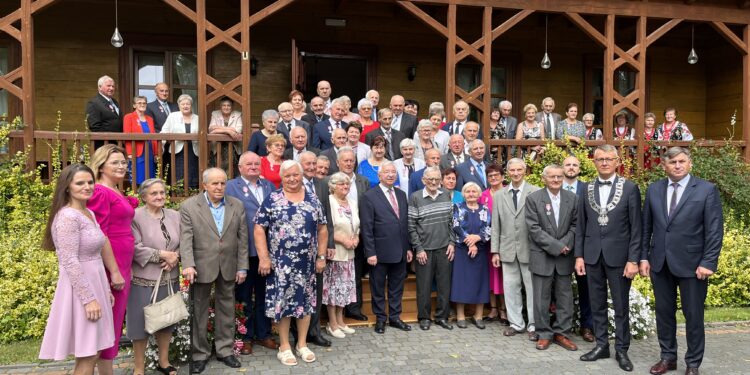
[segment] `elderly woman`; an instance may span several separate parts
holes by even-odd
[[[87,203],[87,207],[93,212],[101,230],[107,238],[119,268],[119,274],[109,276],[114,283],[118,277],[123,281],[123,286],[114,290],[113,316],[115,339],[111,347],[101,352],[98,365],[99,373],[112,374],[112,361],[118,354],[118,345],[122,332],[122,327],[131,284],[131,267],[134,254],[134,237],[130,229],[134,213],[134,209],[138,204],[137,199],[125,196],[118,188],[125,178],[127,170],[127,163],[124,149],[113,144],[107,144],[97,149],[90,161],[89,165],[97,182],[93,194]]]
[[[629,115],[626,110],[622,110],[617,113],[615,117],[614,138],[616,140],[631,140],[635,139],[635,129],[629,126]]]
[[[135,251],[132,267],[132,285],[127,307],[126,325],[128,338],[133,341],[135,369],[133,374],[145,374],[145,353],[149,336],[145,329],[144,307],[152,303],[151,298],[157,279],[161,276],[157,297],[157,302],[169,296],[169,287],[179,292],[179,272],[178,267],[180,236],[180,214],[174,210],[165,208],[166,196],[166,186],[162,180],[153,178],[145,181],[140,185],[139,195],[145,205],[136,209],[131,227],[135,242]],[[178,371],[169,363],[169,346],[174,325],[154,333],[158,347],[159,361],[156,370],[166,375],[174,375]]]
[[[338,98],[342,101],[345,111],[345,115],[343,116],[342,121],[347,122],[347,123],[353,121],[359,121],[361,117],[359,114],[351,112],[351,105],[352,107],[351,99],[347,96],[345,95]]]
[[[660,140],[689,141],[695,139],[686,124],[677,120],[677,109],[670,107],[664,110],[665,122],[659,126]]]
[[[371,156],[367,159],[361,161],[357,169],[358,173],[368,178],[371,188],[377,186],[379,182],[378,172],[381,164],[387,160],[385,157],[386,149],[386,139],[382,136],[376,136],[371,145]]]
[[[233,110],[234,102],[229,97],[225,96],[220,99],[220,109],[212,112],[208,130],[210,134],[226,134],[235,142],[226,145],[222,149],[221,161],[223,161],[222,168],[226,170],[229,165],[229,149],[232,148],[238,157],[242,151],[242,133],[243,129],[242,116],[241,112]],[[212,153],[215,157],[216,149],[215,145],[212,145]]]
[[[578,110],[578,105],[575,103],[569,103],[566,108],[566,118],[561,121],[556,128],[556,139],[562,139],[566,135],[572,142],[579,143],[585,136],[586,130],[585,126],[581,121],[577,120]]]
[[[93,374],[99,353],[111,347],[115,340],[113,325],[112,297],[105,267],[113,277],[113,288],[122,289],[123,280],[119,273],[119,268],[106,238],[95,221],[94,214],[86,206],[94,191],[94,172],[83,164],[72,164],[63,169],[57,181],[41,248],[56,251],[59,266],[58,279],[39,355],[40,359],[64,360],[71,355],[75,357],[74,374]]]
[[[199,153],[198,140],[189,142],[181,141],[174,141],[175,164],[173,170],[176,181],[184,180],[185,185],[191,188],[198,188],[198,159]],[[192,133],[197,134],[199,131],[199,118],[192,110],[193,99],[190,95],[184,94],[178,97],[177,103],[179,108],[179,112],[173,112],[169,114],[162,128],[161,133]],[[187,162],[188,176],[184,176],[184,167]],[[162,141],[164,145],[168,141]],[[173,143],[169,142],[170,148]]]
[[[599,140],[603,139],[602,130],[594,127],[595,114],[589,113],[585,113],[582,118],[585,128],[584,138],[587,140]]]
[[[482,319],[484,306],[489,300],[488,258],[490,235],[490,216],[488,208],[477,202],[482,190],[476,183],[470,182],[463,186],[462,193],[466,202],[454,205],[453,214],[453,229],[457,237],[453,266],[451,293],[451,301],[456,303],[456,325],[460,328],[466,328],[467,326],[464,310],[465,304],[474,304],[475,308],[472,322],[478,329],[484,329],[485,325]]]
[[[393,161],[398,174],[396,185],[409,196],[409,180],[414,172],[418,171],[425,168],[426,164],[424,160],[415,158],[415,143],[412,139],[406,138],[401,141],[400,148],[403,157]]]
[[[501,112],[499,107],[497,108],[492,108],[490,116],[490,120],[489,133],[490,139],[501,140],[508,139],[507,134],[508,130],[504,124],[500,121],[501,117]],[[493,164],[498,162],[498,153],[500,146],[492,146],[490,149],[490,162]]]
[[[329,335],[338,338],[343,338],[348,334],[353,334],[355,330],[347,326],[344,321],[343,311],[345,306],[356,301],[356,292],[354,258],[354,251],[359,242],[359,215],[356,201],[347,197],[352,181],[344,172],[339,172],[332,175],[328,182],[330,193],[327,207],[322,207],[325,209],[329,238],[333,237],[334,248],[328,248],[327,253],[328,262],[323,275],[323,292],[322,303],[326,305],[329,319],[326,329]]]
[[[661,135],[660,130],[655,127],[656,116],[651,112],[644,114],[644,138],[646,142],[650,144],[644,156],[644,166],[647,170],[660,163],[660,158],[659,147],[653,145],[653,142],[658,141]]]
[[[292,105],[293,111],[293,118],[301,122],[302,117],[305,116],[306,105],[304,101],[304,94],[298,90],[292,90],[287,98]]]
[[[357,160],[364,160],[368,159],[371,155],[371,150],[369,146],[361,141],[361,136],[362,126],[359,121],[353,121],[347,124],[345,129],[347,136],[347,146],[351,147],[354,152],[355,152]]]
[[[359,122],[362,126],[360,138],[360,142],[364,142],[366,134],[371,131],[376,129],[380,126],[379,122],[372,120],[372,114],[374,109],[374,105],[369,99],[363,98],[358,103],[358,110],[360,117]]]
[[[268,109],[263,112],[261,116],[262,124],[262,128],[260,131],[256,131],[252,134],[248,148],[248,151],[252,151],[262,157],[268,155],[268,150],[266,146],[266,139],[271,136],[277,134],[277,126],[280,116],[276,110]]]
[[[523,107],[523,110],[525,119],[517,128],[515,139],[534,140],[540,140],[545,139],[545,131],[542,123],[536,121],[536,114],[538,110],[534,104],[530,103]],[[542,150],[542,146],[534,146],[529,149],[535,152],[531,154],[534,155]]]
[[[442,171],[442,186],[448,193],[451,197],[452,204],[457,204],[463,202],[464,199],[461,193],[456,191],[455,190],[457,183],[457,171],[453,168],[447,168]]]
[[[306,337],[310,322],[310,316],[315,310],[316,272],[323,272],[326,265],[328,234],[325,214],[317,198],[302,187],[303,172],[302,167],[297,161],[289,160],[281,164],[280,173],[283,183],[283,188],[272,193],[264,200],[255,217],[254,240],[259,259],[259,274],[266,277],[266,300],[265,309],[266,315],[278,322],[278,329],[281,342],[277,356],[282,364],[292,366],[298,363],[291,349],[289,338],[291,318],[295,318],[297,326],[297,342],[294,352],[305,362],[314,362],[317,356],[307,347]]]
[[[502,324],[507,325],[508,323],[503,294],[502,269],[493,267],[490,256],[488,258],[490,298],[490,302],[491,310],[486,319],[490,321],[499,319]],[[492,164],[486,167],[486,178],[490,187],[483,192],[478,201],[482,205],[488,208],[490,214],[492,213],[493,201],[493,196],[503,188],[503,182],[502,167],[496,164]],[[500,302],[498,311],[498,298]]]
[[[415,138],[413,142],[415,143],[415,150],[414,157],[421,160],[425,160],[425,152],[431,149],[435,149],[442,152],[439,145],[433,140],[434,132],[434,128],[433,124],[430,120],[424,119],[419,121],[415,134]]]
[[[145,142],[141,141],[135,142],[125,141],[125,147],[128,157],[131,161],[134,154],[136,157],[135,165],[136,177],[136,184],[142,183],[146,178],[155,176],[155,167],[154,156],[157,151],[157,140]],[[123,121],[123,133],[146,134],[155,134],[153,118],[145,114],[147,105],[147,98],[144,96],[137,96],[133,98],[133,112],[124,116]],[[133,143],[135,143],[135,153],[133,153]],[[148,160],[146,157],[146,152],[148,155]]]
[[[283,153],[286,146],[286,141],[282,134],[275,134],[268,137],[265,141],[267,151],[266,156],[261,157],[261,176],[274,184],[279,189],[282,180],[280,175],[280,171],[283,160]]]

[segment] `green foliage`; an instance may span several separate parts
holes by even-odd
[[[572,154],[578,158],[581,164],[580,168],[581,172],[579,178],[585,182],[591,181],[597,174],[593,161],[588,157],[589,153],[589,148],[582,143],[577,146],[573,146],[568,140],[567,147],[559,147],[550,142],[546,145],[545,149],[540,158],[533,160],[527,156],[525,160],[531,172],[527,177],[527,181],[536,186],[544,186],[541,176],[544,167],[551,164],[556,164],[562,166],[564,159]]]
[[[706,306],[715,307],[729,307],[750,306],[750,262],[750,235],[747,230],[740,229],[744,224],[737,225],[727,225],[723,241],[723,246],[719,260],[717,272],[709,278],[708,295],[706,301]]]

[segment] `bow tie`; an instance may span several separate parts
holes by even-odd
[[[597,180],[596,184],[599,185],[612,185],[612,182],[610,181],[605,181]]]

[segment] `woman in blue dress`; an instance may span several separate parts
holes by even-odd
[[[135,168],[136,176],[136,183],[140,185],[145,179],[155,177],[155,167],[154,156],[157,151],[157,141],[151,141],[125,142],[125,147],[128,157],[131,161],[130,172]],[[151,134],[155,133],[153,118],[145,114],[148,99],[144,96],[137,96],[133,98],[134,112],[125,115],[123,119],[123,133],[146,134]],[[135,156],[135,167],[133,167],[132,157]],[[135,150],[132,149],[135,144]],[[148,153],[148,158],[145,157]]]
[[[483,321],[483,305],[489,302],[489,281],[488,258],[490,235],[490,215],[487,207],[478,203],[482,190],[476,183],[471,182],[464,185],[462,192],[465,202],[458,204],[454,204],[453,215],[453,229],[457,236],[454,259],[451,290],[451,301],[456,303],[456,310],[457,326],[462,329],[467,327],[464,311],[464,304],[475,304],[475,310],[472,322],[478,329],[484,329],[485,325]]]
[[[302,185],[303,170],[299,163],[291,159],[281,164],[280,171],[283,188],[271,193],[263,202],[255,217],[254,238],[259,260],[259,273],[266,277],[265,315],[277,321],[281,344],[277,356],[283,365],[297,365],[296,354],[305,362],[313,362],[316,358],[314,353],[307,348],[306,338],[311,316],[316,306],[316,273],[322,272],[326,266],[327,231],[325,214],[317,197],[306,192]],[[298,333],[296,346],[293,355],[289,339],[289,333],[291,318],[295,318]]]
[[[371,152],[371,156],[367,159],[361,162],[358,167],[357,173],[367,177],[370,182],[370,188],[377,186],[379,182],[378,172],[381,164],[388,159],[385,158],[386,150],[386,139],[382,136],[376,136],[370,146]],[[400,186],[398,178],[393,186]]]
[[[267,138],[273,135],[277,134],[277,124],[279,120],[279,116],[278,112],[272,109],[263,111],[262,116],[262,128],[258,131],[253,132],[249,143],[248,150],[253,152],[262,157],[268,155],[268,151],[266,145]],[[285,137],[288,145],[290,141]]]

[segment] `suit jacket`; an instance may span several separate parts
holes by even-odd
[[[610,267],[622,267],[628,262],[639,262],[641,254],[641,235],[642,231],[641,216],[641,198],[638,186],[632,182],[626,180],[623,187],[623,194],[620,201],[613,210],[608,213],[608,225],[600,226],[598,222],[598,213],[591,207],[586,190],[583,199],[579,199],[578,216],[576,231],[575,257],[583,257],[586,264],[595,264],[600,256],[604,256],[604,263]],[[622,177],[617,176],[610,191],[608,203],[612,201],[615,193],[615,186]],[[595,185],[594,190],[594,199],[599,199],[599,190]]]
[[[659,272],[666,262],[672,274],[678,277],[693,278],[698,266],[716,271],[723,240],[723,215],[719,192],[715,185],[691,175],[685,189],[672,215],[667,216],[667,206],[670,199],[667,195],[668,179],[663,179],[652,184],[647,189],[643,213],[643,235],[640,259],[649,261],[652,271]]]
[[[333,147],[332,136],[332,125],[328,118],[315,124],[312,130],[312,141],[311,145],[321,150],[325,150],[329,148]],[[342,130],[346,127],[347,123],[343,121],[340,121]]]
[[[441,156],[440,167],[441,171],[450,168],[456,168],[460,163],[457,162],[452,152],[448,151],[447,153]],[[466,161],[471,157],[467,154],[465,152],[462,160]]]
[[[404,112],[401,117],[400,127],[399,131],[403,133],[407,138],[413,138],[414,134],[416,131],[418,120],[415,116]]]
[[[394,191],[399,209],[399,217],[395,214],[389,200],[378,184],[377,186],[366,191],[359,202],[360,214],[360,225],[365,257],[377,256],[378,263],[397,263],[405,261],[406,253],[410,248],[408,229],[408,204],[406,194],[399,189],[394,187]]]
[[[442,125],[441,129],[447,132],[451,135],[452,135],[451,130],[455,122],[455,118],[454,120],[447,121]],[[463,130],[465,125],[469,120],[470,122],[469,118],[462,123],[464,124],[459,126],[459,133],[457,134],[463,134]],[[479,129],[479,130],[477,138],[479,139],[483,139],[483,137],[481,127],[481,123]]]
[[[245,217],[248,230],[248,253],[250,257],[257,257],[257,251],[254,242],[254,236],[250,235],[253,231],[254,227],[254,218],[261,204],[249,190],[244,180],[240,177],[235,178],[227,181],[226,190],[225,194],[238,199],[243,205],[245,212]],[[268,196],[272,191],[276,190],[275,186],[266,179],[259,178],[258,183],[262,190],[264,198]]]
[[[220,273],[225,281],[231,281],[235,279],[237,270],[249,270],[248,241],[248,232],[245,209],[242,202],[232,196],[225,196],[225,208],[222,235],[219,235],[205,195],[201,193],[184,201],[180,207],[181,219],[181,243],[180,248],[182,267],[195,267],[197,274],[197,283],[210,283],[215,281]]]
[[[283,134],[288,141],[287,146],[287,150],[292,148],[290,133],[283,121],[283,120],[279,119],[277,126],[277,131],[281,134]],[[308,145],[311,145],[312,135],[312,131],[310,126],[307,122],[300,120],[292,119],[293,126],[299,126],[303,128],[307,133]]]
[[[330,147],[332,148],[325,149],[320,152],[320,155],[324,155],[325,156],[330,160],[330,164],[329,168],[328,175],[329,176],[339,171],[339,169],[337,163],[337,154],[334,147]]]
[[[167,120],[159,133],[186,133],[186,129],[182,114],[183,113],[179,112],[172,112],[167,118]],[[192,113],[190,133],[196,134],[199,133],[199,118],[197,114]],[[185,141],[175,141],[175,154],[181,152],[184,146]],[[192,141],[192,145],[193,153],[197,156],[199,156],[199,146],[198,141]],[[162,141],[162,143],[166,149],[167,141]]]
[[[551,138],[551,130],[550,126],[548,126],[544,118],[543,119],[544,112],[542,111],[537,113],[536,118],[536,122],[540,122],[544,125],[545,137],[546,138]],[[560,115],[556,113],[552,113],[551,115],[555,125],[555,129],[557,129],[559,125],[558,125],[562,119]],[[556,136],[555,134],[555,139],[560,139]]]
[[[316,192],[326,213],[328,232],[328,248],[335,248],[333,223],[330,211],[330,206],[329,197],[331,193],[328,187],[330,176],[324,177],[326,178],[321,179],[319,184],[320,188],[316,187]],[[369,188],[370,184],[368,179],[361,175],[355,173],[355,177],[354,186],[356,186],[357,192],[357,205],[361,200],[363,195]]]
[[[515,139],[516,132],[517,130],[517,126],[518,122],[516,118],[512,116],[508,116],[506,119],[506,139]]]
[[[312,113],[310,112],[301,117],[301,121],[303,121],[310,125],[310,129],[312,132],[312,127],[319,122],[329,120],[330,116],[326,114],[323,114],[322,120],[318,120],[316,116]],[[309,134],[309,140],[311,141],[312,139],[311,134]]]
[[[293,160],[294,156],[294,149],[293,147],[291,148],[286,148],[283,154],[283,159],[286,160]],[[317,157],[319,155],[321,151],[319,149],[312,147],[309,146],[305,148],[305,151],[310,151],[314,153]]]
[[[470,157],[462,163],[456,166],[457,178],[456,191],[461,191],[465,183],[471,182],[475,182],[481,187],[482,191],[487,190],[487,184],[483,181],[475,167]],[[486,169],[489,164],[485,161],[483,161],[485,170],[485,174],[486,173]],[[486,179],[486,175],[484,176]]]
[[[538,190],[527,197],[525,204],[525,215],[528,228],[530,261],[529,270],[535,274],[546,276],[552,276],[555,271],[560,275],[571,275],[574,270],[573,248],[575,243],[575,232],[577,216],[577,199],[575,194],[561,189],[559,193],[560,205],[558,216],[559,225],[556,223],[551,201],[547,188]],[[572,251],[564,255],[560,252],[566,247]]]
[[[530,263],[528,229],[525,216],[525,207],[527,196],[541,188],[525,182],[522,189],[519,193],[518,201],[518,209],[514,208],[510,187],[506,187],[494,194],[493,198],[492,221],[491,252],[499,254],[502,262],[513,262],[517,260],[521,263]]]
[[[91,132],[122,132],[123,128],[122,117],[123,119],[123,109],[113,97],[112,102],[119,108],[119,114],[115,110],[105,98],[100,94],[98,94],[87,102],[86,109],[88,127]]]
[[[168,116],[166,112],[159,103],[157,99],[147,104],[147,108],[145,113],[150,116],[154,119],[154,127],[157,132],[160,132]],[[170,112],[179,112],[179,108],[177,104],[171,102],[167,102]]]
[[[142,134],[143,130],[139,120],[138,115],[134,112],[124,115],[123,124],[123,133],[135,133]],[[138,157],[142,156],[145,144],[144,140],[139,142],[135,142],[136,150],[135,154],[133,153],[132,146],[132,142],[125,142],[125,147],[127,155],[134,155]],[[155,130],[153,119],[146,114],[145,118],[148,124],[149,133],[154,134]],[[158,152],[157,141],[151,141],[151,156]]]
[[[393,154],[393,159],[388,160],[394,160],[398,159],[402,157],[400,146],[401,141],[407,137],[401,132],[395,129],[391,129],[392,142]],[[365,138],[365,142],[368,146],[372,147],[372,143],[377,136],[381,136],[385,137],[385,133],[383,131],[381,126],[367,133]],[[388,154],[386,150],[386,158],[388,158]]]

